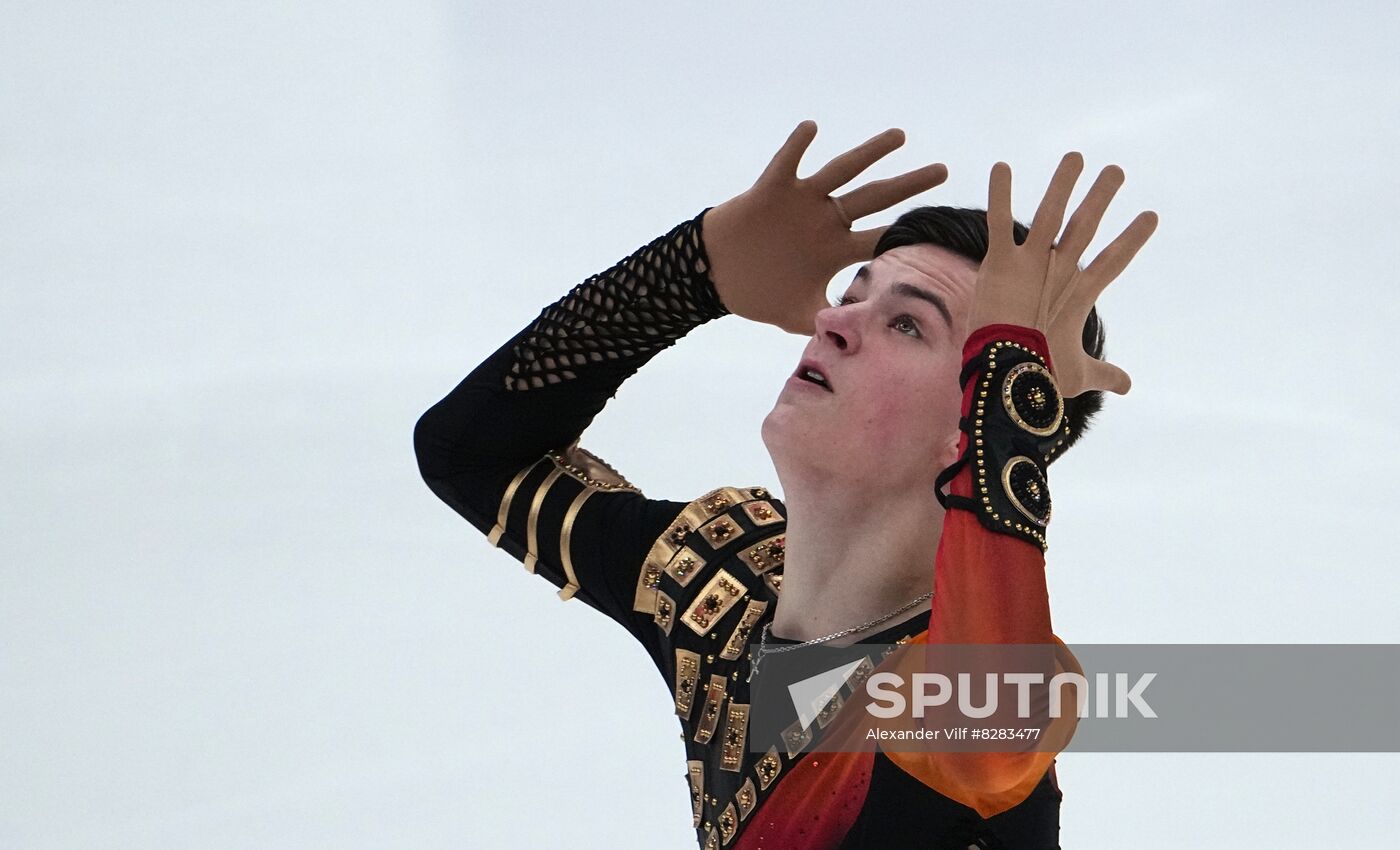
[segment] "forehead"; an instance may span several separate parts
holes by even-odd
[[[919,244],[889,249],[858,270],[856,282],[886,288],[897,281],[911,277],[921,278],[922,282],[937,284],[946,291],[968,291],[975,282],[980,264],[969,258],[945,248],[929,244]]]
[[[948,326],[958,329],[971,306],[980,264],[948,249],[928,244],[920,244],[890,249],[860,268],[848,291],[869,298],[898,298],[904,295],[920,295],[907,301],[915,310],[933,310],[937,304],[937,311]]]

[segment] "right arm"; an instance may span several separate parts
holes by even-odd
[[[861,186],[833,200],[830,194],[903,143],[903,132],[891,129],[836,157],[807,179],[795,175],[800,159],[816,133],[815,122],[799,123],[752,188],[676,227],[602,273],[585,280],[508,341],[420,418],[414,434],[420,472],[431,490],[497,545],[560,588],[561,598],[578,597],[623,624],[657,656],[658,630],[650,626],[661,605],[644,564],[650,548],[688,503],[648,499],[601,460],[578,447],[579,436],[627,377],[694,327],[729,312],[794,333],[811,334],[814,313],[826,305],[825,289],[832,276],[851,264],[869,259],[884,227],[852,232],[851,221],[880,211],[944,181],[948,170],[939,163]]]
[[[712,285],[701,231],[706,210],[648,243],[600,274],[593,275],[549,306],[419,418],[413,438],[420,472],[431,490],[499,547],[559,588],[561,599],[576,597],[616,620],[646,642],[653,638],[640,572],[647,550],[686,503],[649,499],[606,464],[577,445],[581,435],[626,378],[697,325],[728,314]]]
[[[973,331],[964,344],[963,397],[958,461],[939,477],[951,477],[943,531],[936,556],[933,609],[927,643],[946,645],[1023,645],[1054,650],[1017,657],[1016,663],[1038,663],[1047,682],[1063,671],[1084,674],[1073,654],[1052,631],[1044,556],[1051,503],[1046,468],[1069,432],[1062,401],[1093,389],[1127,393],[1131,381],[1121,368],[1088,355],[1081,340],[1086,319],[1101,291],[1117,277],[1155,230],[1157,214],[1144,211],[1083,270],[1078,265],[1124,175],[1116,165],[1104,169],[1056,242],[1075,182],[1083,166],[1082,155],[1073,152],[1063,157],[1022,244],[1014,243],[1009,166],[997,162],[990,176],[988,210],[989,249],[979,269],[970,320]],[[927,785],[989,817],[1012,808],[1028,797],[1072,735],[1078,718],[1073,712],[1052,720],[1041,703],[1030,721],[1045,724],[1039,748],[1000,752],[891,752],[891,760]]]

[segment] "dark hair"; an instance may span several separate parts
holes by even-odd
[[[904,212],[881,236],[874,251],[874,257],[894,248],[922,244],[930,244],[944,248],[980,264],[985,258],[988,247],[988,230],[985,209],[938,206],[921,206]],[[1070,430],[1058,453],[1053,454],[1051,460],[1057,459],[1080,438],[1103,405],[1102,391],[1090,390],[1076,397],[1065,399],[1065,416]],[[1085,351],[1096,359],[1102,359],[1105,336],[1104,327],[1095,308],[1091,308],[1083,327],[1082,342]],[[1013,220],[1013,238],[1018,245],[1023,243],[1028,233],[1028,226]]]

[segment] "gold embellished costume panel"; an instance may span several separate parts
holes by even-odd
[[[741,550],[738,556],[749,568],[756,575],[760,575],[768,570],[780,567],[784,564],[785,546],[785,533],[775,534]]]
[[[833,695],[806,729],[797,722],[770,741],[751,741],[751,708],[748,684],[753,640],[771,615],[781,589],[786,523],[785,506],[763,487],[722,487],[686,504],[652,544],[639,577],[634,608],[654,618],[673,665],[667,672],[687,754],[693,820],[701,846],[726,847],[735,841],[789,766],[804,758],[818,728],[825,728],[840,710],[850,692],[875,669],[866,658],[842,690]]]
[[[645,613],[654,613],[655,594],[660,578],[683,548],[687,548],[703,561],[692,575],[704,570],[705,563],[713,563],[713,553],[722,551],[734,539],[744,537],[746,532],[754,527],[746,512],[733,508],[755,500],[769,500],[769,491],[762,487],[720,487],[689,503],[652,545],[640,574],[633,609]],[[770,508],[778,514],[778,506],[770,504]]]
[[[726,680],[724,676],[719,674],[711,674],[705,700],[693,739],[697,743],[706,743],[710,741],[718,723],[721,707],[727,695]]]
[[[704,790],[704,761],[698,759],[688,760],[688,775],[690,784],[693,815],[693,821],[692,826],[699,826],[702,818]]]
[[[749,709],[748,705],[731,702],[727,712],[723,734],[721,758],[721,769],[737,772],[741,767]]]
[[[675,651],[676,657],[676,664],[674,697],[676,713],[681,719],[689,719],[699,681],[700,655],[696,652],[678,647]]]
[[[745,610],[726,643],[719,657],[728,660],[736,660],[744,650],[755,625],[757,624],[768,605],[767,601],[761,600],[751,600],[747,605]]]
[[[639,574],[633,608],[653,617],[672,650],[674,668],[669,671],[676,711],[690,757],[687,775],[691,786],[694,821],[701,846],[727,846],[736,839],[746,819],[755,811],[783,765],[775,748],[766,762],[763,753],[749,753],[748,654],[755,630],[771,614],[783,562],[785,514],[783,505],[764,487],[719,487],[688,503],[651,545]],[[678,620],[687,628],[673,627]]]
[[[713,576],[706,584],[687,609],[683,617],[683,622],[698,635],[704,636],[714,627],[745,593],[746,589],[735,576],[719,567]]]

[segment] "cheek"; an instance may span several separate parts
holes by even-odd
[[[884,382],[872,391],[866,425],[874,446],[884,449],[897,447],[924,452],[938,447],[956,427],[960,398],[955,375],[922,373]]]

